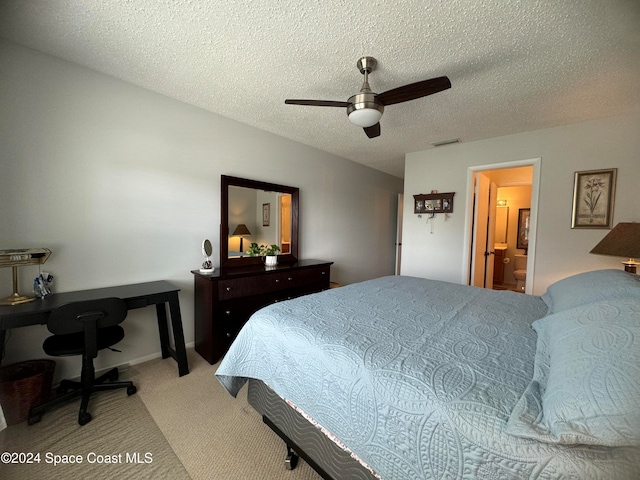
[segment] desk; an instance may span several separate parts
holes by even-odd
[[[155,305],[161,346],[162,358],[173,357],[178,364],[179,375],[183,376],[189,373],[178,295],[178,289],[165,280],[152,282],[54,294],[44,299],[37,299],[31,302],[10,306],[0,306],[0,362],[4,354],[6,330],[21,327],[32,325],[46,324],[51,311],[57,307],[70,302],[113,297],[124,299],[129,310]],[[171,326],[174,339],[175,349],[171,347],[168,326],[168,321],[165,303],[169,304]]]

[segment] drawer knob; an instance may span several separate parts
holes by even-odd
[[[322,275],[326,275],[326,272],[324,271],[321,272]]]
[[[288,280],[291,281],[294,279],[292,277],[288,277]]]
[[[230,292],[232,288],[228,286],[227,288],[226,286],[226,291],[229,292]]]
[[[227,338],[230,338],[231,337],[231,333],[227,332],[226,335]]]
[[[279,283],[279,279],[274,280],[277,282],[275,283]]]
[[[225,313],[227,316],[231,315],[231,311],[227,310],[226,309]]]

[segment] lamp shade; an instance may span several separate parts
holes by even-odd
[[[250,235],[252,235],[245,224],[238,224],[236,228],[232,234],[233,236]]]
[[[634,271],[636,263],[634,258],[640,258],[640,223],[632,222],[626,223],[618,223],[589,253],[614,256],[630,258],[630,260],[622,263],[628,266],[633,265]]]

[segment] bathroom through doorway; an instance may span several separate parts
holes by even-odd
[[[468,284],[484,288],[505,289],[527,293],[533,290],[533,261],[535,254],[535,226],[539,171],[539,159],[521,162],[516,162],[480,167],[471,170],[472,205],[469,223],[470,233],[468,280]]]

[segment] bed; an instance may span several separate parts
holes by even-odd
[[[275,304],[256,312],[242,329],[215,373],[219,381],[234,397],[249,379],[249,401],[287,444],[290,459],[300,453],[324,478],[441,479],[639,479],[640,468],[640,284],[636,276],[619,270],[603,270],[576,275],[552,284],[542,297],[403,276],[384,277]]]

